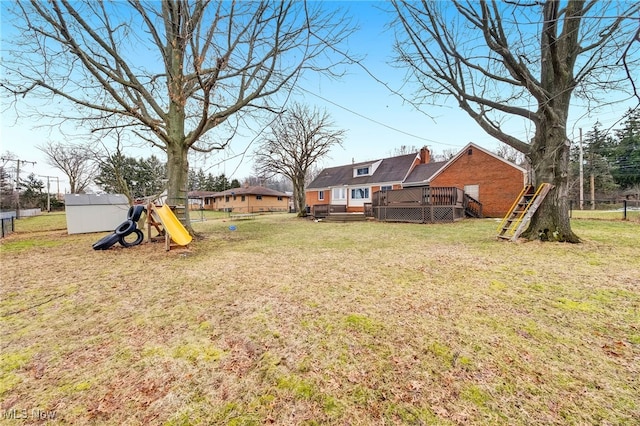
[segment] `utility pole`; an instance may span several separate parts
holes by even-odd
[[[51,210],[50,201],[50,178],[56,178],[57,181],[58,179],[58,188],[59,186],[59,182],[58,177],[54,176],[52,176],[38,175],[41,177],[46,177],[47,179],[47,210],[48,214]],[[57,200],[57,195],[56,198]]]
[[[593,170],[592,169],[590,176],[590,182],[591,202],[591,210],[595,210],[596,206],[595,197],[595,178]]]
[[[584,192],[583,161],[583,152],[582,131],[582,127],[579,130],[579,206],[580,210],[584,210]]]
[[[29,163],[35,166],[36,162],[17,159],[13,159],[1,157],[1,161],[16,161],[16,191],[17,195],[16,200],[16,218],[20,218],[20,167],[21,163]]]

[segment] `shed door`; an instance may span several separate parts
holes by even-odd
[[[464,192],[471,197],[480,202],[479,197],[479,185],[465,185],[464,188]]]

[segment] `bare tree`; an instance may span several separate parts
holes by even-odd
[[[121,127],[130,129],[142,140],[165,151],[167,156],[169,202],[177,204],[186,202],[189,151],[208,152],[226,147],[231,137],[209,137],[208,132],[225,125],[231,134],[251,114],[277,111],[279,93],[288,94],[304,70],[333,74],[338,61],[331,61],[332,48],[346,38],[352,31],[349,20],[339,15],[338,9],[323,10],[320,3],[281,1],[240,2],[199,0],[169,0],[154,2],[125,1],[121,2],[51,0],[46,2],[25,0],[15,3],[13,23],[20,32],[2,61],[2,87],[19,98],[29,96],[66,101],[80,111],[74,115],[65,110],[57,110],[54,115],[67,119],[79,120],[93,130]],[[187,216],[185,225],[190,228]]]
[[[292,108],[284,112],[272,123],[270,135],[266,136],[261,142],[255,154],[255,167],[258,175],[266,176],[278,174],[288,177],[293,182],[294,203],[299,216],[304,216],[306,212],[305,205],[305,180],[316,161],[326,155],[333,146],[341,144],[345,131],[332,128],[334,124],[326,112],[295,103]]]
[[[433,160],[438,161],[448,161],[455,157],[458,152],[458,151],[455,150],[451,148],[447,148],[442,151],[442,154],[434,154],[432,157]]]
[[[568,175],[570,142],[567,136],[567,123],[572,95],[580,96],[592,105],[602,101],[597,96],[609,96],[618,89],[627,89],[627,95],[635,93],[627,70],[638,66],[637,46],[630,51],[626,49],[637,35],[637,16],[640,6],[637,2],[610,2],[591,0],[560,1],[550,0],[529,2],[488,0],[472,1],[453,0],[449,2],[427,1],[418,2],[395,0],[393,4],[394,15],[398,18],[396,46],[400,61],[409,68],[412,80],[418,84],[417,96],[413,101],[419,104],[443,97],[451,98],[491,136],[525,154],[532,165],[531,180],[533,184],[546,182],[556,185],[533,217],[524,237],[579,242],[570,225],[568,210]],[[530,143],[511,135],[503,126],[506,117],[516,118],[533,125],[534,134]]]
[[[390,155],[393,156],[400,156],[415,153],[417,153],[420,149],[413,145],[405,145],[403,144],[398,147],[394,148]]]
[[[518,165],[525,165],[526,163],[525,155],[513,147],[509,145],[504,144],[500,144],[495,151],[496,155]]]
[[[57,143],[50,142],[45,145],[37,148],[45,154],[47,163],[63,172],[69,180],[70,186],[70,193],[83,193],[89,186],[95,176],[96,170],[96,166],[93,160],[93,155],[89,146]]]

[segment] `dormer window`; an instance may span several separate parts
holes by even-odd
[[[354,165],[353,170],[353,178],[375,175],[374,174],[382,162],[382,160],[377,161],[369,164],[363,165],[363,163],[358,165]]]
[[[361,167],[356,170],[356,175],[358,176],[362,176],[369,175],[369,167]]]

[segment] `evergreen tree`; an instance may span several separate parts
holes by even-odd
[[[13,184],[11,180],[11,176],[4,167],[0,166],[0,210],[12,210],[15,206],[15,193],[13,189]]]
[[[617,188],[616,184],[611,173],[611,168],[608,159],[608,155],[613,145],[613,139],[602,131],[600,122],[596,122],[592,130],[585,134],[583,155],[584,162],[584,188],[587,193],[592,193],[591,183],[593,180],[593,193],[598,194],[596,198],[604,196],[610,193]]]
[[[147,197],[148,196],[159,195],[165,189],[166,171],[166,166],[154,155],[146,159],[138,159],[135,171],[135,181],[133,182],[133,194],[135,198]]]
[[[95,179],[96,184],[107,193],[121,193],[127,196],[131,203],[135,199],[154,195],[158,195],[165,189],[166,166],[157,157],[153,156],[146,159],[137,159],[133,157],[128,157],[119,152],[100,162],[98,174]]]
[[[625,189],[640,184],[640,108],[633,110],[628,110],[626,114],[626,118],[622,125],[622,129],[616,131],[616,137],[612,148],[609,154],[609,157],[612,164],[612,173],[614,180],[621,188]]]
[[[43,191],[45,186],[42,180],[37,179],[35,174],[30,173],[25,180],[21,180],[19,183],[18,189],[21,193],[20,197],[21,201],[21,208],[37,208],[46,209],[46,195]]]
[[[220,192],[231,188],[231,183],[227,178],[225,174],[223,173],[216,178],[213,190],[216,191]]]
[[[210,171],[207,175],[206,179],[205,190],[210,191],[215,191],[215,185],[216,179],[212,174]]]

